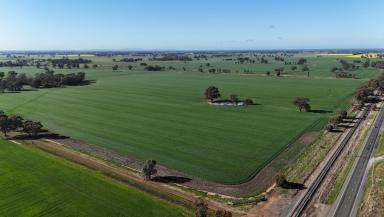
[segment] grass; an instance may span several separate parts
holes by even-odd
[[[188,62],[167,62],[158,64],[178,67],[185,66],[187,71],[144,72],[135,62],[135,70],[130,71],[125,67],[129,64],[120,63],[120,70],[112,71],[110,67],[113,63],[110,58],[98,57],[89,57],[104,66],[98,69],[84,69],[88,79],[93,79],[97,83],[88,86],[59,88],[0,95],[3,110],[12,113],[21,114],[28,118],[42,121],[47,128],[56,132],[106,147],[116,151],[143,159],[156,159],[159,163],[178,170],[216,182],[234,184],[246,181],[259,169],[279,153],[300,134],[307,131],[319,130],[325,122],[327,114],[298,112],[291,102],[294,97],[301,96],[310,98],[312,108],[319,111],[331,112],[348,106],[351,92],[366,80],[336,79],[330,77],[330,68],[338,62],[332,57],[309,58],[309,66],[313,69],[310,79],[302,72],[289,72],[291,76],[281,78],[256,75],[264,74],[267,66],[271,71],[282,63],[274,62],[266,66],[259,64],[245,66],[223,61],[219,58]],[[242,98],[252,98],[258,105],[239,108],[209,106],[203,98],[203,92],[210,84],[219,87],[223,96],[227,98],[232,92],[237,94]],[[233,67],[234,73],[214,75],[196,72],[198,66],[206,61],[217,67]],[[357,72],[365,78],[376,75],[377,71],[366,69]],[[247,75],[235,72],[245,67],[251,67],[256,74]],[[16,71],[32,74],[40,70],[33,67],[25,67]],[[79,69],[66,70],[57,70],[57,72],[75,72]]]
[[[125,185],[104,176],[97,172],[69,162],[35,149],[22,145],[17,145],[0,139],[0,163],[1,167],[0,180],[1,191],[0,198],[0,216],[7,216],[108,216],[167,216],[171,217],[182,216],[187,212],[183,209],[170,204],[164,201],[154,198],[147,194],[137,190],[129,188]]]
[[[374,168],[371,168],[367,181],[366,181],[364,194],[362,202],[359,208],[358,214],[357,216],[384,216],[384,204],[382,199],[384,196],[384,179],[382,178],[384,175],[384,162],[382,161],[375,164]]]
[[[379,141],[374,153],[374,154],[376,157],[384,155],[384,136],[382,133],[379,138]]]

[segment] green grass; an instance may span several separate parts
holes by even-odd
[[[184,210],[168,203],[154,198],[147,194],[134,189],[129,188],[125,185],[104,176],[97,172],[63,160],[38,150],[21,145],[17,145],[0,139],[0,166],[1,170],[0,175],[0,216],[98,216],[102,217],[109,216],[135,216],[139,217],[166,216],[172,217],[183,216]]]
[[[280,78],[255,75],[243,75],[239,73],[212,75],[195,71],[177,72],[143,72],[140,68],[130,71],[125,68],[128,64],[120,63],[121,69],[113,72],[108,65],[115,64],[108,58],[94,57],[95,61],[102,63],[104,68],[83,70],[87,73],[87,78],[96,80],[96,83],[88,86],[59,88],[0,95],[1,109],[43,122],[46,127],[53,131],[102,146],[143,159],[155,159],[160,163],[178,170],[213,181],[230,184],[244,182],[276,155],[289,143],[304,131],[317,130],[325,123],[326,115],[318,113],[301,113],[290,103],[295,96],[310,97],[312,109],[331,111],[348,106],[350,93],[365,80],[337,79],[329,77],[331,65],[336,63],[335,58],[331,61],[326,58],[314,58],[309,60],[313,67],[318,66],[309,79],[297,72],[290,76]],[[215,85],[221,90],[222,96],[226,97],[233,93],[238,94],[240,98],[251,98],[260,105],[236,108],[209,106],[203,98],[203,92],[209,85]],[[225,68],[227,63],[215,58],[206,62]],[[26,67],[18,71],[32,74],[39,71],[33,67]],[[192,70],[206,60],[185,63]],[[263,74],[265,65],[257,64],[252,66]],[[168,62],[161,64],[181,67],[184,63]],[[70,70],[57,70],[58,72],[79,71],[77,68]],[[281,63],[271,63],[270,68],[274,68]],[[365,74],[371,76],[375,73],[368,70]],[[237,65],[233,67],[245,67]]]

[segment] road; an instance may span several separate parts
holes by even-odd
[[[372,155],[374,149],[377,142],[381,127],[384,120],[384,109],[382,108],[379,113],[374,124],[365,141],[360,155],[354,165],[340,194],[338,199],[335,203],[334,208],[329,215],[331,217],[348,217],[355,216],[359,205],[361,193],[367,171],[368,163]]]
[[[288,217],[297,217],[301,216],[307,207],[313,196],[317,191],[319,187],[338,158],[351,139],[359,125],[364,121],[370,111],[370,107],[366,107],[360,116],[360,117],[352,129],[349,130],[347,134],[337,148],[330,158],[326,163],[319,174],[313,182],[313,183],[308,186],[308,188],[304,194],[296,203],[293,208],[288,215]]]

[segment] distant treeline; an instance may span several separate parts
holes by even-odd
[[[12,91],[21,91],[24,85],[29,85],[34,88],[45,88],[60,87],[68,85],[69,86],[82,85],[85,81],[85,73],[82,72],[65,74],[55,74],[52,70],[48,70],[44,73],[39,73],[32,77],[28,77],[25,73],[18,73],[14,71],[10,71],[5,77],[5,72],[0,72],[0,91],[4,92],[5,90]]]
[[[52,65],[52,67],[56,68],[57,67],[61,69],[65,67],[66,65],[69,69],[70,67],[75,68],[79,68],[80,64],[87,64],[93,62],[90,60],[81,58],[75,59],[63,58],[61,59],[48,59],[49,63],[50,61]]]
[[[192,61],[192,58],[188,56],[184,55],[165,55],[167,56],[155,57],[154,57],[149,60],[156,61]]]
[[[0,67],[22,67],[28,65],[28,64],[27,60],[19,60],[15,61],[10,61],[0,62]]]
[[[141,58],[123,58],[119,60],[121,61],[119,62],[138,62],[144,60]]]

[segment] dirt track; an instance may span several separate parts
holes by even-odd
[[[132,186],[141,190],[179,205],[189,208],[194,208],[194,202],[197,197],[195,194],[184,191],[177,187],[165,183],[149,181],[144,181],[138,172],[136,172],[129,169],[113,165],[95,157],[67,148],[63,145],[45,140],[34,140],[32,142],[33,146],[53,154],[93,169],[100,171],[106,175]],[[233,207],[214,201],[208,201],[210,209],[214,210],[223,209],[231,211],[236,216],[242,216],[246,213]]]
[[[157,165],[158,172],[156,175],[155,180],[162,182],[182,184],[184,186],[218,194],[224,197],[238,197],[264,191],[270,187],[273,184],[277,171],[273,168],[272,161],[258,173],[249,181],[245,183],[234,185],[226,185],[212,182],[174,170],[161,165]],[[79,151],[103,160],[128,168],[134,171],[140,171],[143,166],[143,162],[142,161],[99,146],[68,138],[60,138],[56,139],[55,138],[47,140],[47,141],[65,146]],[[297,140],[300,142],[311,143],[313,139],[307,139],[308,135],[305,134]],[[278,157],[275,159],[279,160]]]

